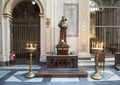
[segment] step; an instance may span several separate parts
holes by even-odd
[[[81,59],[83,60],[79,59],[78,62],[78,66],[94,66],[95,64],[94,58],[91,58],[91,60],[85,60]],[[109,57],[105,58],[105,65],[109,66],[114,65],[114,57]]]
[[[89,62],[85,63],[87,62],[81,62],[83,63],[78,63],[78,66],[94,66],[96,64],[93,62]],[[114,64],[114,62],[105,62],[105,66],[113,66]]]
[[[54,77],[66,77],[64,78],[68,77],[72,77],[70,78],[76,77],[80,77],[78,78],[84,77],[84,78],[88,77],[88,73],[87,72],[84,68],[85,67],[73,68],[48,68],[44,67],[40,69],[40,70],[36,75],[36,77],[49,77],[47,78]]]

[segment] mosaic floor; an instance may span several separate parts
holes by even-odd
[[[8,68],[0,68],[0,85],[119,85],[120,81],[120,71],[118,71],[113,67],[107,68],[106,67],[104,71],[101,69],[99,69],[100,74],[102,75],[103,79],[99,80],[95,80],[90,77],[92,74],[93,72],[94,74],[94,68],[92,67],[86,67],[87,69],[88,74],[88,78],[27,78],[23,75],[27,72],[28,72],[28,67],[26,70],[23,66],[23,70],[21,66],[19,70],[17,66],[17,68],[15,67],[14,67],[10,69],[10,67]],[[39,67],[33,67],[34,69],[33,68],[34,73],[36,73],[40,70],[37,68],[41,68]]]

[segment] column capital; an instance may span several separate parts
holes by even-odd
[[[4,13],[3,15],[4,17],[8,17],[8,18],[12,19],[12,14],[10,13]]]

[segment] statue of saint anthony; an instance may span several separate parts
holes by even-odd
[[[67,20],[63,15],[61,20],[62,21],[60,21],[58,26],[60,27],[60,42],[62,42],[66,43],[66,32],[68,27]]]

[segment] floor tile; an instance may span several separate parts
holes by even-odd
[[[89,74],[87,79],[89,80],[87,81],[115,81],[120,80],[120,76],[116,75],[116,74],[109,70],[104,70],[106,71],[99,71],[99,72],[103,78],[100,80],[95,80],[91,78],[91,75],[95,72],[93,71],[88,71],[88,75]]]
[[[0,78],[1,78],[10,72],[11,71],[2,70],[4,71],[0,71]]]
[[[87,70],[88,74],[88,78],[36,78],[38,77],[31,78],[27,78],[23,75],[29,71],[29,69],[13,69],[12,67],[11,71],[9,67],[9,69],[1,69],[0,74],[1,82],[0,80],[0,85],[119,85],[120,81],[120,71],[118,71],[114,68],[107,68],[103,71],[104,70],[99,69],[100,74],[103,76],[103,79],[99,80],[95,80],[91,78],[91,76],[94,72],[94,68],[88,67]],[[33,72],[36,73],[40,70],[37,69],[33,69]]]
[[[27,78],[23,75],[29,71],[19,71],[17,72],[6,80],[6,82],[42,82],[42,79],[44,78]],[[34,70],[34,72],[35,72],[35,71]]]
[[[79,78],[53,78],[52,77],[51,82],[79,82]]]

